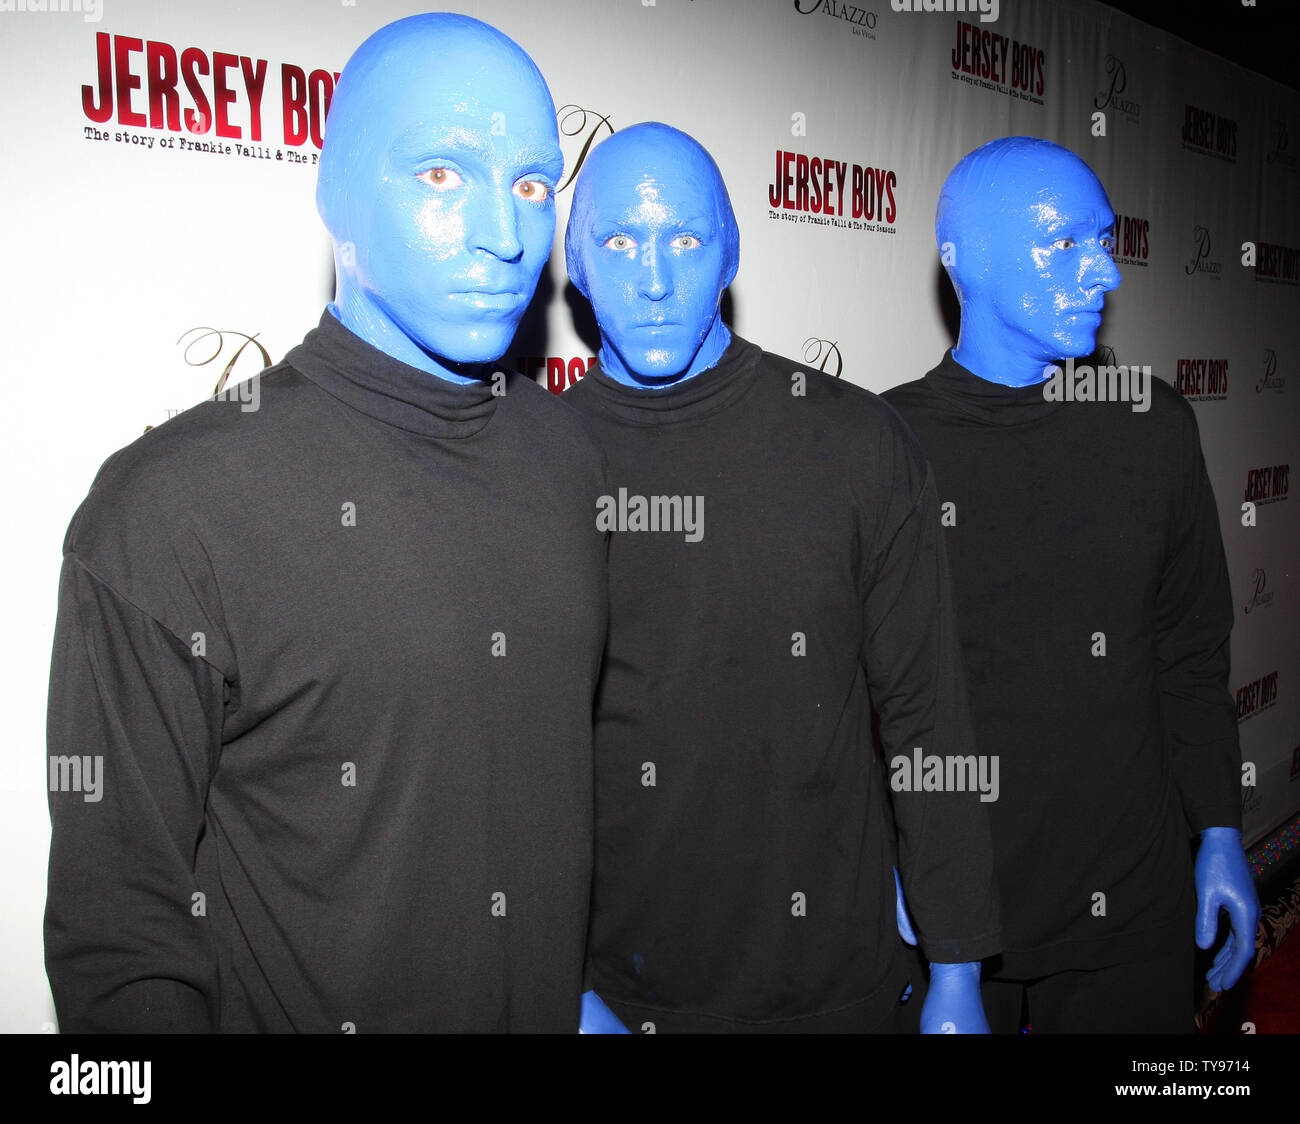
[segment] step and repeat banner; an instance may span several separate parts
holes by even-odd
[[[1232,676],[1249,782],[1242,790],[1247,838],[1254,839],[1300,807],[1300,629],[1295,580],[1299,513],[1288,488],[1300,446],[1300,95],[1088,0],[883,0],[863,8],[830,0],[485,0],[444,6],[497,25],[530,52],[552,88],[565,157],[555,252],[507,363],[558,392],[585,373],[599,345],[585,302],[566,281],[562,245],[573,176],[594,144],[636,121],[661,120],[693,134],[717,159],[741,226],[741,268],[725,307],[735,331],[765,347],[876,391],[922,376],[955,340],[957,307],[934,246],[933,217],[939,185],[962,154],[993,138],[1018,133],[1053,139],[1081,154],[1099,175],[1119,216],[1116,254],[1123,286],[1108,298],[1099,354],[1114,364],[1149,365],[1193,404],[1218,501],[1237,611]],[[331,249],[313,202],[324,119],[338,73],[355,46],[382,24],[427,8],[394,0],[285,0],[269,6],[127,0],[6,0],[0,7],[0,139],[3,143],[3,290],[9,615],[5,656],[11,720],[4,760],[6,998],[0,1002],[0,1030],[52,1028],[39,941],[47,844],[44,707],[62,537],[97,468],[110,453],[176,413],[282,357],[316,322],[333,289]],[[239,488],[255,506],[277,481],[245,478],[235,466],[213,489]],[[1249,28],[1249,7],[1230,17]]]

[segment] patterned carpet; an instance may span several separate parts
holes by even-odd
[[[1223,1035],[1246,1033],[1273,1034],[1300,1034],[1300,876],[1279,893],[1263,895],[1264,908],[1256,941],[1256,958],[1240,984],[1224,996],[1207,996],[1197,1021],[1205,1033]],[[1250,859],[1258,877],[1293,851],[1300,825],[1292,822],[1251,852]]]

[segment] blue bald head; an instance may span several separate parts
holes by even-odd
[[[1119,286],[1120,276],[1112,258],[1115,215],[1097,177],[1077,155],[1051,142],[1029,137],[1009,137],[990,142],[961,159],[943,184],[936,214],[936,240],[962,307],[961,335],[953,357],[982,378],[1011,385],[1029,385],[1043,381],[1048,367],[1059,360],[1090,355],[1095,348],[1105,294]]]
[[[506,35],[470,17],[438,13],[413,16],[383,27],[360,46],[345,67],[330,105],[317,185],[317,208],[333,240],[337,283],[333,311],[348,328],[393,357],[455,382],[482,376],[505,351],[532,296],[554,239],[554,188],[562,170],[554,108],[546,83],[530,58]]]
[[[715,366],[731,339],[720,314],[722,294],[735,278],[739,262],[739,235],[729,196],[715,161],[692,137],[661,123],[644,123],[621,130],[593,149],[578,176],[566,236],[566,261],[571,281],[590,300],[601,334],[601,366],[611,377],[634,386],[663,387]]]

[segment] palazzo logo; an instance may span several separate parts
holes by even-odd
[[[1293,247],[1263,242],[1258,242],[1256,248],[1256,258],[1254,272],[1255,280],[1292,285],[1300,284],[1300,249]]]
[[[1250,579],[1251,595],[1243,607],[1243,613],[1248,614],[1257,609],[1266,609],[1272,606],[1275,596],[1274,592],[1266,590],[1266,571],[1261,567],[1253,572]]]
[[[1221,279],[1222,265],[1221,261],[1210,258],[1212,243],[1211,235],[1208,227],[1196,226],[1194,231],[1193,240],[1195,248],[1185,267],[1185,274],[1189,276],[1198,275],[1217,280]]]
[[[1128,120],[1135,124],[1140,123],[1141,105],[1129,98],[1123,97],[1127,86],[1126,65],[1116,56],[1108,54],[1105,59],[1105,69],[1108,80],[1106,88],[1098,91],[1094,98],[1094,107],[1099,110],[1113,109]]]
[[[1115,244],[1114,259],[1117,264],[1129,264],[1144,267],[1149,266],[1149,234],[1150,224],[1148,219],[1133,216],[1117,214],[1115,228]]]
[[[89,125],[83,127],[86,140],[134,144],[146,149],[160,148],[286,161],[285,153],[260,146],[264,138],[263,106],[269,67],[266,59],[189,47],[179,50],[170,43],[96,32],[96,83],[82,86],[82,108]],[[318,151],[322,145],[324,122],[339,73],[318,69],[308,72],[286,62],[279,67],[279,109],[282,143],[291,150],[310,141]],[[109,132],[95,127],[115,120],[119,126],[150,130],[146,133]],[[308,157],[289,151],[287,163],[316,163],[317,153]],[[215,140],[201,142],[169,135],[183,133],[193,136],[214,135]]]
[[[842,374],[842,356],[837,342],[814,337],[810,337],[803,342],[803,362],[808,366],[837,378]]]
[[[612,136],[615,131],[608,116],[570,103],[557,110],[557,125],[560,136],[566,140],[581,138],[581,144],[571,162],[566,150],[566,163],[570,168],[569,175],[556,187],[556,193],[562,192],[571,184],[583,165],[591,148],[603,130]]]
[[[182,358],[189,367],[210,367],[225,357],[225,363],[220,369],[211,397],[217,402],[237,402],[242,413],[256,412],[260,406],[260,373],[273,365],[270,355],[256,333],[252,335],[232,330],[221,330],[206,326],[197,326],[182,333],[176,342],[177,347],[183,345]],[[236,382],[230,381],[235,367],[245,356],[244,375]],[[168,419],[180,413],[180,408],[170,408],[165,411]],[[148,425],[143,430],[147,433],[154,426]],[[257,367],[250,366],[261,359]]]
[[[1295,170],[1297,164],[1297,154],[1291,143],[1291,129],[1288,120],[1279,117],[1270,120],[1267,126],[1264,161],[1266,165]]]
[[[1241,810],[1243,821],[1249,823],[1250,819],[1258,813],[1262,807],[1263,802],[1259,787],[1253,783],[1248,784],[1243,781],[1241,788]]]
[[[1274,671],[1238,688],[1236,692],[1237,718],[1239,723],[1255,716],[1259,713],[1275,705],[1277,701],[1277,692],[1278,672]]]
[[[1119,364],[1115,349],[1106,343],[1098,346],[1092,358],[1095,368],[1099,371],[1122,366],[1126,369],[1138,369],[1139,365],[1131,364]]]
[[[1185,103],[1185,113],[1181,136],[1182,148],[1235,163],[1237,152],[1237,123],[1235,119],[1221,116],[1209,110]]]
[[[817,13],[838,20],[841,26],[850,29],[854,35],[875,41],[878,16],[876,12],[834,0],[793,0],[793,7],[798,14],[809,15]]]
[[[956,44],[951,53],[952,78],[986,89],[999,91],[1011,97],[1042,105],[1045,88],[1045,52],[1038,47],[1012,39],[972,23],[956,21]]]
[[[1274,349],[1269,348],[1264,351],[1263,373],[1255,387],[1256,393],[1261,393],[1266,389],[1276,394],[1284,393],[1286,378],[1277,374],[1277,356]]]
[[[1175,390],[1190,401],[1226,400],[1228,393],[1228,359],[1182,358],[1176,361],[1176,372],[1173,385]]]
[[[1248,470],[1243,500],[1258,505],[1284,501],[1288,498],[1289,488],[1289,462],[1275,465],[1258,467]]]
[[[897,174],[892,170],[842,161],[827,157],[811,157],[787,150],[776,150],[774,179],[767,186],[770,219],[890,234],[895,234]]]

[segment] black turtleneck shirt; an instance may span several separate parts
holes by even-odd
[[[596,725],[597,851],[588,981],[636,1031],[866,1030],[878,1026],[895,1005],[907,974],[896,925],[892,866],[897,862],[925,953],[953,963],[988,956],[1000,947],[985,808],[974,792],[890,793],[880,754],[968,754],[971,735],[932,482],[915,441],[880,398],[734,339],[716,367],[665,390],[637,390],[613,381],[596,366],[564,396],[592,422],[611,467],[610,630]],[[879,741],[872,735],[872,703],[879,714]]]
[[[1151,379],[1150,410],[1135,412],[1127,402],[1050,402],[1041,385],[1013,388],[978,378],[949,355],[923,379],[892,389],[884,396],[910,424],[933,467],[946,516],[943,533],[948,549],[979,750],[1001,756],[1002,795],[989,806],[1005,926],[1004,975],[1027,977],[1144,959],[1193,938],[1189,833],[1213,826],[1240,827],[1240,760],[1233,704],[1227,688],[1232,613],[1216,505],[1205,470],[1194,413],[1164,381]]]
[[[106,462],[66,536],[49,706],[49,755],[81,759],[80,791],[54,791],[45,957],[63,1031],[577,1031],[592,858],[591,710],[606,620],[605,539],[594,527],[595,498],[607,489],[599,451],[584,420],[525,377],[459,386],[398,362],[357,338],[327,311],[300,347],[259,377],[258,400],[208,401],[159,426]]]

